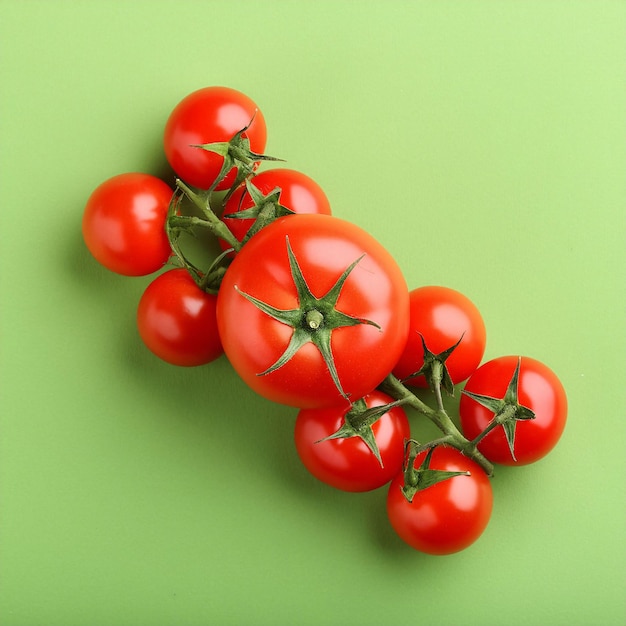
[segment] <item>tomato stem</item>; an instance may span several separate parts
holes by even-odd
[[[434,394],[439,412],[445,412],[441,390],[441,383],[443,379],[443,364],[439,361],[434,361],[432,367],[430,378],[430,382],[431,388]]]
[[[197,226],[210,229],[215,235],[225,241],[236,251],[240,250],[242,244],[237,239],[223,221],[219,219],[210,207],[207,195],[202,195],[194,191],[181,180],[177,178],[176,183],[176,187],[182,191],[191,201],[195,206],[201,210],[205,220],[194,216],[185,216],[175,215],[168,218],[176,222],[184,228],[186,224],[191,227]]]
[[[470,441],[464,437],[447,413],[440,398],[440,393],[437,399],[438,409],[433,409],[427,405],[414,394],[394,376],[390,373],[380,386],[381,390],[397,400],[401,400],[408,405],[432,421],[445,436],[437,440],[437,445],[444,443],[456,448],[464,454],[478,463],[489,476],[493,475],[494,470],[493,465],[477,448],[475,442]],[[431,442],[426,446],[430,447],[433,442]]]

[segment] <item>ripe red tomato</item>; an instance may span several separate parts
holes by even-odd
[[[342,407],[303,409],[299,412],[296,420],[294,433],[296,449],[301,461],[311,474],[321,481],[338,489],[350,492],[362,492],[376,489],[386,484],[401,470],[404,458],[404,443],[410,436],[410,427],[406,414],[402,408],[397,406],[390,409],[380,417],[371,427],[379,452],[382,465],[361,437],[357,436],[322,440],[336,433],[342,426],[349,407]],[[364,398],[365,404],[369,408],[390,404],[394,400],[376,389]]]
[[[394,370],[394,375],[402,381],[421,368],[424,363],[423,338],[430,352],[438,354],[448,349],[462,339],[445,362],[449,374],[453,384],[457,384],[467,379],[474,370],[478,367],[483,356],[486,344],[486,331],[484,321],[476,306],[463,294],[450,288],[439,286],[425,286],[410,291],[410,329],[406,346]],[[428,382],[422,374],[405,381],[410,385],[427,388]]]
[[[174,191],[163,181],[149,174],[137,173],[124,173],[106,180],[96,188],[87,201],[82,220],[82,234],[87,247],[96,260],[111,271],[128,276],[141,276],[155,272],[167,262],[171,254],[171,249],[165,230],[165,223],[169,204]]]
[[[223,156],[195,146],[219,142],[228,142],[240,131],[249,125],[243,136],[250,141],[250,150],[256,153],[262,153],[266,144],[266,126],[264,118],[257,106],[249,97],[238,91],[227,87],[213,86],[197,90],[185,97],[172,111],[166,123],[164,134],[164,150],[168,161],[178,177],[189,185],[208,190],[217,178],[223,163]],[[215,187],[219,190],[227,189],[233,184],[236,170],[232,169],[224,180]]]
[[[264,171],[254,176],[250,182],[264,196],[270,195],[276,188],[280,188],[280,194],[277,199],[281,206],[297,214],[331,214],[331,209],[329,201],[325,193],[318,183],[306,175],[295,170],[284,168],[276,168]],[[239,241],[243,239],[254,222],[254,218],[246,219],[230,218],[225,216],[251,209],[256,204],[243,184],[227,201],[223,210],[223,220],[234,235]],[[229,247],[223,241],[223,247]]]
[[[513,460],[503,426],[497,426],[478,443],[478,449],[492,462],[505,465],[525,465],[541,459],[552,450],[559,440],[565,427],[567,416],[567,400],[565,390],[555,373],[543,363],[528,357],[522,357],[519,372],[517,401],[535,413],[535,419],[517,421],[515,427],[514,450],[517,461]],[[465,386],[467,391],[500,399],[504,397],[519,360],[518,356],[506,356],[494,359],[484,364],[470,377]],[[472,440],[482,432],[492,420],[494,413],[466,395],[461,396],[459,412],[462,431],[468,439]]]
[[[348,397],[354,400],[361,398],[378,386],[390,372],[405,344],[408,330],[409,299],[407,286],[399,267],[386,249],[370,235],[352,223],[328,215],[291,215],[276,220],[253,237],[244,245],[226,272],[218,294],[218,327],[226,355],[243,380],[259,394],[273,401],[302,408],[345,405]]]
[[[217,329],[216,314],[217,296],[200,290],[186,269],[174,269],[165,272],[152,281],[141,297],[137,312],[137,323],[140,336],[147,347],[157,356],[168,363],[180,366],[196,366],[208,363],[219,357],[223,352]]]
[[[487,527],[493,507],[493,494],[491,484],[485,472],[473,461],[454,448],[439,446],[434,450],[429,467],[434,470],[470,472],[470,475],[458,475],[418,491],[410,503],[402,491],[404,484],[404,473],[399,473],[391,482],[387,497],[387,511],[389,520],[394,530],[402,540],[415,549],[428,554],[439,555],[451,554],[467,548],[479,538]],[[419,467],[427,453],[423,452],[416,457],[414,467]]]

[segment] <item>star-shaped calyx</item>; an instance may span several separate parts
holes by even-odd
[[[248,194],[254,203],[253,206],[247,209],[223,215],[224,218],[237,219],[254,219],[254,222],[243,239],[243,242],[245,242],[264,227],[276,219],[285,216],[294,214],[294,211],[280,204],[280,200],[281,188],[277,186],[265,196],[253,183],[250,179],[246,179],[245,183]]]
[[[441,386],[450,396],[454,396],[454,385],[445,362],[463,339],[463,335],[454,345],[443,351],[436,354],[430,351],[422,334],[420,332],[420,337],[423,348],[423,363],[420,369],[406,377],[405,381],[420,375],[424,375],[433,392]]]
[[[357,259],[347,267],[327,293],[319,298],[312,293],[304,277],[287,236],[286,241],[291,274],[297,293],[298,307],[293,309],[278,309],[236,288],[238,292],[260,310],[276,320],[293,328],[293,333],[286,348],[280,357],[269,367],[258,375],[267,375],[283,366],[307,343],[313,343],[318,349],[341,396],[348,399],[348,395],[343,389],[337,371],[331,347],[331,335],[334,330],[344,327],[366,324],[381,328],[375,322],[366,319],[354,317],[337,310],[336,305],[345,282],[352,271],[363,257]]]
[[[381,467],[384,467],[379,448],[372,428],[373,424],[385,414],[395,407],[406,403],[406,398],[382,405],[368,408],[365,399],[360,399],[353,403],[349,410],[345,414],[343,423],[336,432],[316,442],[320,443],[328,440],[335,439],[355,437],[359,437],[367,446],[378,461]]]
[[[255,114],[247,125],[236,133],[229,141],[201,144],[191,146],[215,153],[223,157],[223,164],[217,177],[208,191],[212,192],[226,177],[233,167],[236,168],[236,178],[224,201],[230,196],[235,189],[254,172],[255,164],[259,161],[282,161],[283,159],[253,152],[250,148],[250,140],[244,135],[254,121]]]
[[[476,444],[492,430],[500,424],[503,428],[512,458],[516,461],[514,447],[517,421],[535,419],[535,414],[531,409],[520,404],[518,400],[518,386],[521,357],[517,363],[515,370],[506,390],[504,397],[500,399],[485,395],[477,394],[464,389],[463,393],[494,413],[494,417],[482,433],[477,436],[472,443]]]
[[[457,476],[467,476],[471,473],[467,471],[453,471],[433,469],[430,466],[431,459],[436,446],[430,447],[422,462],[418,468],[414,468],[414,463],[417,456],[423,449],[414,439],[407,442],[408,458],[404,471],[404,484],[402,491],[406,499],[411,503],[415,494],[439,483]]]

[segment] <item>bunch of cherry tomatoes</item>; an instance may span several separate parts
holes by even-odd
[[[86,245],[97,261],[113,272],[133,277],[157,273],[138,302],[137,321],[140,338],[157,357],[177,366],[202,366],[225,354],[240,377],[261,396],[298,409],[295,425],[295,446],[304,466],[318,479],[342,491],[361,492],[388,486],[387,511],[392,528],[409,545],[428,554],[447,554],[467,548],[484,532],[492,512],[492,464],[521,465],[540,460],[557,444],[565,425],[568,405],[563,387],[550,368],[530,357],[504,356],[481,364],[486,344],[486,328],[478,308],[463,293],[441,286],[420,286],[410,290],[395,259],[377,240],[356,225],[332,215],[330,203],[322,188],[306,174],[278,166],[259,172],[260,163],[279,160],[265,154],[266,126],[262,112],[248,96],[227,87],[207,87],[189,94],[173,109],[164,129],[164,153],[176,176],[174,187],[148,173],[124,173],[103,182],[87,200],[81,227]],[[430,420],[440,429],[441,437],[423,443],[412,438],[407,409]],[[457,421],[449,417],[442,398],[464,382]],[[218,246],[206,245],[198,261],[186,249],[191,237],[206,242],[206,236]],[[430,388],[435,402],[428,404],[420,399],[419,388]]]

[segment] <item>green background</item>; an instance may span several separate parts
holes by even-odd
[[[626,3],[597,0],[553,2],[245,1],[43,2],[0,0],[1,92],[1,239],[0,623],[4,626],[275,624],[607,625],[625,623],[624,448],[626,119]],[[179,369],[157,361],[140,343],[134,321],[136,302],[150,278],[121,278],[100,268],[87,253],[79,231],[84,204],[91,191],[106,178],[128,170],[167,173],[161,146],[162,127],[173,106],[188,92],[212,84],[228,85],[249,94],[266,114],[269,152],[316,179],[328,193],[335,214],[366,228],[393,252],[411,287],[438,283],[461,290],[479,306],[488,328],[487,358],[519,352],[542,360],[558,373],[570,396],[569,422],[558,448],[535,466],[500,469],[494,479],[495,510],[486,534],[466,552],[440,559],[413,552],[392,534],[384,512],[385,490],[359,495],[335,492],[306,475],[291,445],[295,410],[270,404],[246,389],[224,359],[204,368]]]

